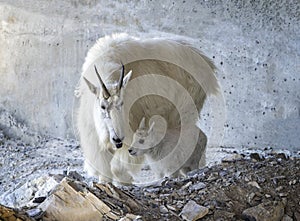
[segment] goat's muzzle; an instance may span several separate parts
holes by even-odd
[[[116,143],[115,145],[117,149],[118,147],[118,149],[122,147],[123,143],[122,142],[120,143]]]
[[[123,146],[122,139],[121,139],[117,137],[113,137],[112,139],[117,149],[118,147],[118,149],[121,148]]]
[[[128,151],[131,156],[136,156],[137,154],[137,153],[134,149],[130,148],[129,147]]]

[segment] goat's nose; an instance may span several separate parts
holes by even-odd
[[[129,153],[132,153],[133,150],[132,149],[128,149]]]
[[[119,148],[121,148],[123,144],[121,143],[116,143],[116,147]]]

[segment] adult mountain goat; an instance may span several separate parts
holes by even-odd
[[[151,116],[158,115],[165,119],[168,131],[180,127],[184,138],[185,134],[194,134],[196,138],[189,141],[191,147],[189,153],[193,152],[192,147],[198,142],[199,130],[195,125],[207,95],[216,94],[218,90],[218,84],[214,74],[215,68],[211,61],[198,50],[181,41],[160,38],[140,39],[123,34],[101,37],[94,46],[89,50],[83,66],[77,94],[80,98],[77,119],[77,125],[85,160],[85,169],[91,174],[99,177],[100,182],[117,181],[124,183],[132,183],[134,174],[144,162],[143,157],[131,157],[128,152],[133,133],[137,129],[142,118],[148,123]]]

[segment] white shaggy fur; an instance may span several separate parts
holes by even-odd
[[[131,106],[129,101],[132,94],[139,96],[145,85],[139,85],[133,89],[129,87],[131,81],[141,76],[147,76],[155,78],[151,74],[167,77],[179,83],[188,92],[194,103],[198,111],[200,112],[207,95],[218,93],[218,85],[217,80],[214,75],[215,68],[211,61],[198,50],[181,41],[158,38],[158,39],[139,39],[123,34],[101,37],[94,46],[89,50],[83,66],[77,96],[81,98],[78,110],[77,123],[81,146],[85,157],[85,169],[91,174],[99,177],[99,181],[106,182],[116,180],[116,181],[130,183],[132,179],[130,172],[136,171],[143,162],[143,157],[139,158],[129,156],[127,143],[131,144],[132,132],[136,130],[143,116],[145,116],[147,123],[154,114],[160,115],[167,120],[168,129],[175,129],[180,127],[181,121],[180,114],[173,104],[160,96],[148,95],[138,100]],[[114,131],[125,136],[122,148],[116,150],[111,141],[112,136],[106,121],[97,114],[97,97],[91,91],[86,82],[90,82],[93,86],[98,86],[99,82],[95,73],[94,64],[98,69],[99,73],[112,97],[116,97],[116,100],[123,100],[125,110],[129,112],[128,116],[120,114],[113,117]],[[130,80],[126,89],[122,89],[122,93],[117,92],[115,87],[120,77],[121,62],[124,64],[126,73],[132,69],[132,75]],[[185,100],[180,96],[174,94],[174,98],[179,106],[185,106]],[[166,87],[161,89],[168,92],[170,85],[163,85]],[[129,125],[125,125],[127,117],[128,121]],[[128,174],[123,171],[129,172]]]
[[[205,157],[207,138],[205,134],[201,130],[196,145],[191,147],[193,150],[188,158],[185,153],[187,150],[185,146],[176,146],[180,135],[180,128],[176,129],[166,130],[165,125],[161,123],[161,120],[152,121],[151,126],[145,127],[144,119],[142,119],[139,127],[134,134],[132,144],[128,151],[133,156],[139,157],[144,156],[152,171],[155,173],[156,179],[160,179],[164,177],[168,177],[172,176],[176,177],[180,175],[185,176],[187,172],[205,166]],[[161,140],[162,131],[166,131],[165,136]],[[168,155],[171,160],[166,159]],[[191,137],[186,139],[192,139]]]

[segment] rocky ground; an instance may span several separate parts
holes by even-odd
[[[94,179],[88,178],[82,170],[82,154],[77,142],[70,140],[64,140],[49,138],[43,138],[33,144],[25,143],[23,139],[10,138],[0,132],[0,205],[0,220],[75,220],[99,220],[102,216],[102,220],[245,220],[264,220],[268,221],[279,220],[286,221],[293,220],[300,221],[300,152],[276,151],[268,148],[263,151],[253,150],[239,150],[220,148],[218,153],[212,156],[221,159],[217,164],[212,164],[199,170],[190,172],[187,178],[166,179],[158,185],[143,186],[139,185],[115,187],[111,184],[97,184]]]
[[[274,154],[269,155],[265,160],[258,154],[250,154],[249,157],[237,154],[217,165],[190,172],[188,177],[180,179],[166,179],[159,185],[144,187],[130,186],[117,188],[111,184],[104,185],[95,183],[91,186],[87,185],[83,178],[77,172],[70,172],[66,174],[49,176],[45,183],[55,179],[56,188],[42,196],[33,196],[31,200],[31,207],[25,206],[19,211],[11,211],[4,207],[0,212],[1,220],[16,220],[8,217],[19,217],[19,220],[75,220],[97,220],[101,217],[105,220],[232,220],[267,220],[271,221],[278,220],[286,221],[293,220],[300,221],[300,158],[288,158],[285,154]],[[68,210],[74,211],[71,216]],[[97,210],[90,208],[94,206]]]

